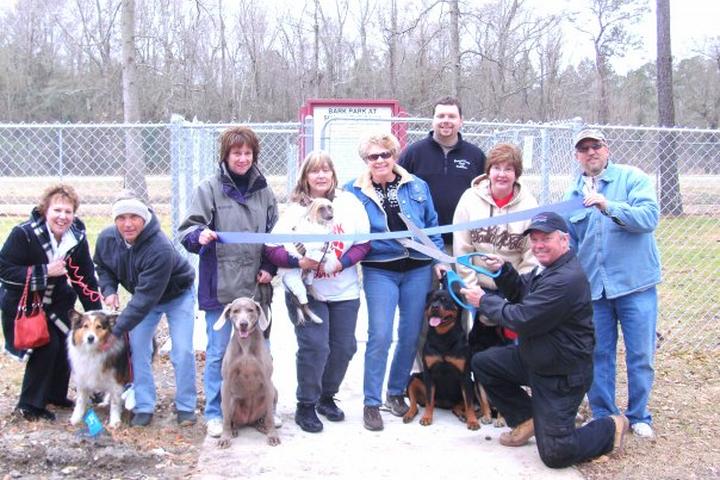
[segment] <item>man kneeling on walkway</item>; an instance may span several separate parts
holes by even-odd
[[[492,348],[474,355],[471,364],[476,380],[482,384],[493,403],[513,429],[500,435],[500,444],[507,446],[522,446],[535,434],[540,457],[549,468],[563,468],[610,452],[620,453],[629,424],[626,417],[618,415],[597,419],[576,430],[574,423],[579,406],[593,379],[593,362],[594,332],[592,320],[592,305],[588,280],[569,245],[567,226],[563,218],[550,211],[535,216],[524,234],[529,235],[532,251],[541,266],[522,276],[507,261],[503,264],[500,258],[492,258],[487,262],[491,270],[503,269],[495,281],[503,297],[485,293],[479,286],[460,290],[471,305],[475,305],[491,324],[509,328],[518,333],[518,344]],[[531,387],[531,397],[521,386]]]

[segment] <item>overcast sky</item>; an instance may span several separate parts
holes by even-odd
[[[708,38],[720,36],[720,0],[670,0],[671,20],[672,54],[676,60],[693,56]],[[624,74],[629,69],[636,68],[648,62],[654,62],[656,55],[656,29],[655,12],[656,0],[649,0],[648,4],[652,10],[634,29],[643,38],[644,47],[639,51],[630,53],[623,59],[617,59],[612,63],[618,73]],[[571,55],[569,51],[567,61],[572,64],[576,64],[583,57],[593,58],[592,44],[576,30],[567,27],[566,34],[568,40],[577,39],[571,43],[578,46]],[[583,2],[575,0],[530,0],[539,9],[554,13],[579,9]]]

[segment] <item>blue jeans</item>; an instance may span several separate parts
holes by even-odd
[[[427,294],[431,288],[432,266],[426,265],[404,272],[398,272],[363,266],[363,284],[368,310],[368,338],[365,355],[364,384],[364,405],[369,406],[378,406],[382,404],[382,388],[386,370],[388,353],[393,339],[393,327],[395,312],[399,306],[399,320],[397,330],[397,343],[390,369],[387,390],[388,395],[402,395],[406,389],[417,348],[417,344],[423,320],[423,313]]]
[[[228,344],[232,331],[232,326],[231,322],[226,322],[221,330],[215,331],[213,326],[223,312],[223,309],[214,309],[205,311],[207,341],[205,370],[204,375],[204,386],[206,401],[204,414],[206,421],[216,418],[222,419],[221,402],[221,393],[222,379],[221,370],[223,357]]]
[[[359,299],[333,302],[321,302],[309,295],[308,307],[324,321],[321,325],[309,321],[299,327],[297,323],[297,310],[286,292],[286,302],[290,319],[294,324],[298,347],[296,356],[297,388],[296,395],[298,402],[316,404],[321,396],[332,397],[337,393],[346,373],[349,363],[357,349],[355,334],[358,310],[360,303]]]
[[[596,343],[594,354],[594,380],[588,396],[594,418],[598,418],[621,413],[615,402],[616,384],[616,350],[618,338],[618,322],[622,330],[626,353],[626,366],[628,374],[628,406],[625,413],[631,424],[641,422],[652,424],[652,418],[647,406],[654,379],[654,356],[656,345],[657,295],[656,287],[610,300],[603,298],[593,302]]]
[[[195,316],[194,307],[194,290],[190,288],[175,299],[156,305],[144,319],[128,333],[132,354],[133,379],[136,403],[133,413],[153,413],[156,402],[156,390],[152,369],[153,338],[162,315],[166,314],[172,346],[170,357],[174,368],[176,389],[175,404],[177,411],[192,412],[196,409],[197,397],[195,378],[195,358],[193,346],[193,328]]]

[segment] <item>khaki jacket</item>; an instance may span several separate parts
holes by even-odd
[[[523,221],[463,231],[455,231],[453,237],[453,255],[458,256],[474,252],[493,253],[503,256],[508,261],[521,273],[529,271],[538,264],[531,252],[528,239],[522,233],[530,225],[530,219]],[[503,208],[497,206],[490,192],[490,181],[487,175],[481,175],[473,180],[470,187],[463,193],[454,213],[453,224],[485,219],[537,207],[537,201],[520,182],[515,182],[513,199]],[[479,274],[468,268],[457,265],[457,270],[468,287],[477,285],[489,289],[497,289],[494,281],[489,277]],[[475,265],[483,266],[483,261],[476,257]]]

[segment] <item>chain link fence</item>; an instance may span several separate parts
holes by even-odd
[[[170,124],[94,125],[0,125],[0,234],[3,239],[14,225],[27,218],[45,186],[61,181],[74,185],[83,199],[79,212],[88,227],[91,243],[102,228],[110,224],[110,205],[120,189],[129,186],[144,193],[162,221],[164,230],[172,237],[191,199],[198,181],[214,172],[217,166],[219,133],[230,125],[189,122],[177,117]],[[657,233],[663,264],[659,318],[660,352],[696,352],[720,350],[720,263],[720,130],[667,129],[609,126],[595,126],[605,131],[613,160],[639,167],[654,179],[663,215]],[[584,126],[579,118],[550,124],[530,124],[466,121],[462,130],[464,138],[480,146],[486,152],[499,142],[511,142],[522,148],[525,164],[522,179],[543,205],[559,200],[579,170],[572,146],[572,136]],[[313,134],[301,123],[258,123],[248,125],[259,135],[261,146],[259,164],[281,203],[286,201],[289,190],[294,185],[301,156],[313,147]],[[365,168],[357,153],[358,137],[370,126],[361,119],[333,117],[323,126],[318,146],[332,154],[342,182],[353,178]],[[385,128],[392,130],[404,144],[423,138],[431,129],[431,119],[398,118],[385,120]],[[377,128],[378,119],[373,119],[372,128]],[[617,252],[623,256],[634,252]]]

